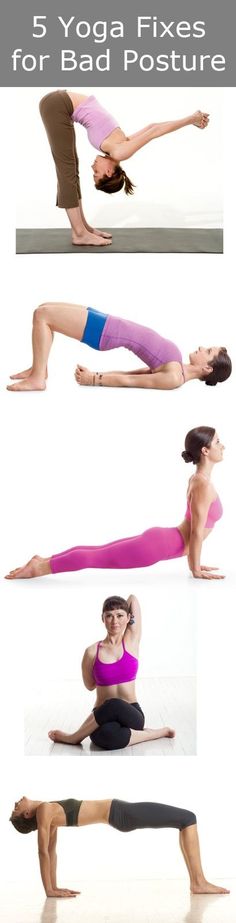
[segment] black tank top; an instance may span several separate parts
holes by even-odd
[[[61,805],[65,813],[66,817],[66,822],[67,826],[77,826],[79,812],[82,801],[70,798],[65,800],[55,802]]]

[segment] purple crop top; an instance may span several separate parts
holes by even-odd
[[[219,497],[217,496],[210,506],[208,511],[207,518],[204,528],[212,529],[217,521],[220,519],[223,513],[223,508]],[[187,507],[185,515],[185,519],[188,521],[191,521],[191,504],[189,498],[187,502]]]
[[[72,121],[78,122],[86,128],[89,141],[97,150],[100,150],[102,143],[119,125],[110,113],[101,106],[96,97],[91,95],[86,98],[84,102],[79,105],[74,111],[72,115]]]
[[[138,659],[128,652],[125,648],[124,642],[122,638],[123,653],[122,657],[117,661],[110,663],[104,663],[99,658],[99,650],[101,642],[98,642],[95,660],[93,666],[93,677],[97,686],[104,686],[117,685],[123,683],[130,682],[136,679],[138,668]]]

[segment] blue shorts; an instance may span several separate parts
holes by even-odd
[[[95,349],[99,350],[99,346],[101,337],[108,315],[102,313],[92,308],[88,308],[88,315],[83,335],[81,342],[82,342]]]

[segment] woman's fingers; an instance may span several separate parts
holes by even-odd
[[[220,568],[214,567],[201,565],[201,571],[207,571],[205,572],[218,571],[219,569]]]
[[[202,571],[201,575],[202,579],[216,580],[220,580],[225,579],[225,575],[216,574],[208,571]]]

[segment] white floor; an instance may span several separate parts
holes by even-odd
[[[194,677],[160,677],[158,678],[139,679],[138,688],[138,698],[146,717],[146,726],[153,727],[172,726],[176,731],[176,738],[172,740],[164,738],[116,751],[106,751],[106,755],[139,756],[156,755],[196,755],[196,681]],[[104,750],[100,750],[91,744],[90,740],[86,739],[82,746],[72,746],[52,743],[47,736],[49,729],[58,728],[69,733],[76,730],[91,710],[93,701],[80,682],[48,683],[43,689],[31,689],[25,696],[25,755],[60,756],[104,756]]]
[[[6,923],[74,923],[78,920],[82,923],[92,923],[95,919],[97,923],[126,923],[133,918],[139,923],[189,923],[235,923],[236,915],[236,880],[214,882],[231,889],[231,895],[189,896],[187,882],[172,880],[158,881],[104,882],[106,881],[80,882],[81,895],[75,899],[67,900],[44,899],[42,887],[39,883],[33,890],[32,885],[24,889],[19,883],[11,882],[1,895],[2,917]]]

